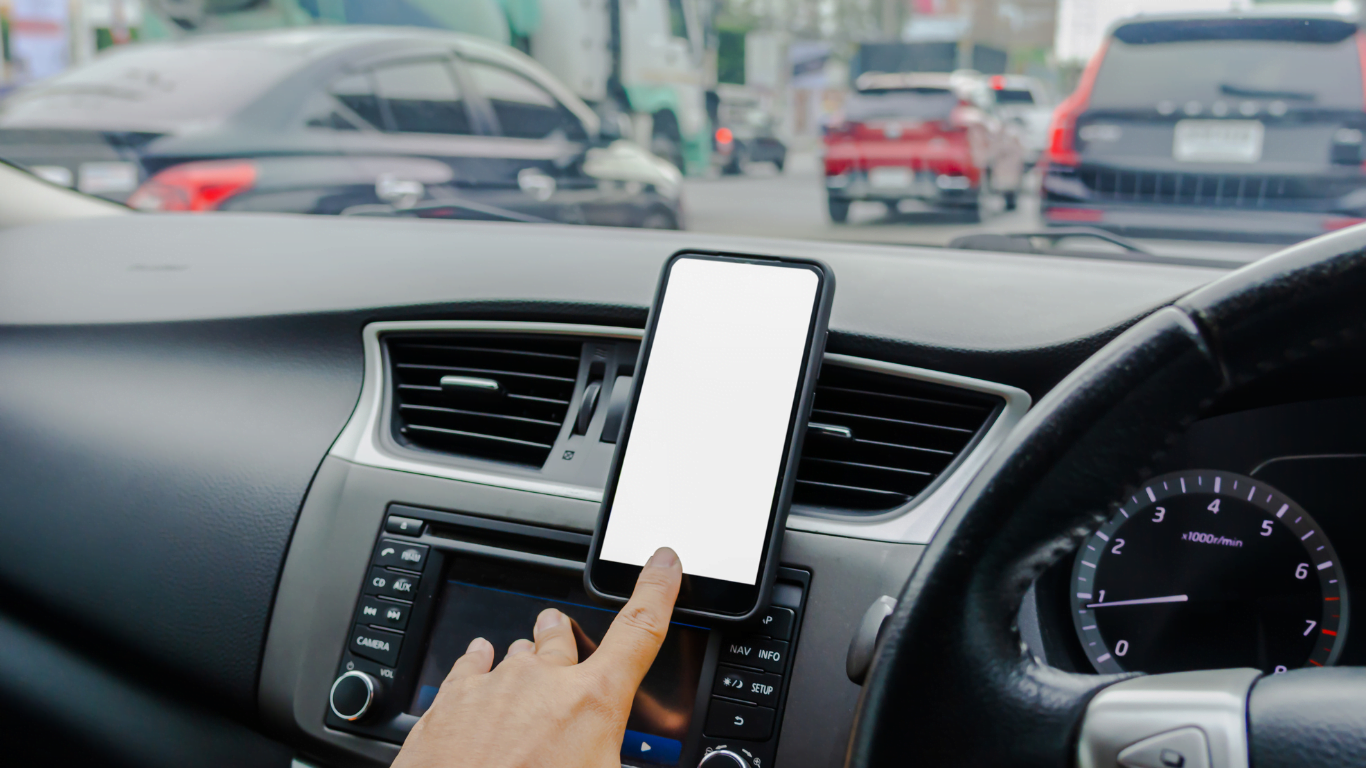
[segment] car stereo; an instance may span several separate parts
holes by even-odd
[[[453,663],[476,636],[492,641],[498,663],[514,639],[529,638],[537,614],[546,607],[557,607],[571,619],[581,660],[593,652],[617,612],[591,600],[583,590],[582,569],[591,537],[583,534],[395,504],[390,506],[367,571],[325,715],[328,727],[390,742],[401,742],[430,705]],[[699,619],[672,623],[665,642],[638,692],[627,725],[621,752],[623,766],[694,766],[703,761],[726,768],[769,768],[773,761],[809,576],[803,571],[781,567],[770,605],[744,626],[719,628]]]

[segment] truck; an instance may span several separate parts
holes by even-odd
[[[207,32],[220,32],[318,24],[393,24],[439,28],[471,34],[518,47],[544,65],[603,117],[605,123],[692,175],[704,174],[711,163],[712,142],[705,98],[715,76],[708,78],[698,0],[363,0],[141,0],[147,7],[140,40]]]

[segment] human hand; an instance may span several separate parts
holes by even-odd
[[[532,640],[521,639],[512,643],[504,660],[491,670],[495,648],[481,637],[474,640],[446,677],[433,703],[411,731],[393,765],[397,768],[519,768],[527,766],[554,766],[558,768],[618,768],[622,740],[635,693],[664,640],[683,572],[675,552],[661,547],[642,569],[632,597],[615,619],[596,651],[580,664],[570,619],[557,609],[546,609],[537,617]]]

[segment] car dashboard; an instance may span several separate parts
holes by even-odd
[[[231,214],[211,218],[131,216],[0,231],[0,487],[7,502],[0,537],[22,544],[0,561],[0,678],[6,734],[112,764],[387,765],[463,645],[477,632],[504,649],[545,605],[560,607],[575,620],[581,653],[591,652],[611,614],[582,593],[581,574],[656,278],[663,259],[682,249],[821,257],[840,280],[773,603],[742,627],[679,619],[635,702],[622,751],[623,765],[692,767],[709,748],[742,749],[753,768],[837,765],[842,762],[860,693],[845,664],[867,612],[899,591],[960,493],[1031,406],[1089,355],[1136,320],[1222,273],[1209,269],[1035,256],[481,223],[312,219]],[[1311,663],[1362,664],[1366,648],[1349,633],[1348,587],[1366,567],[1353,483],[1366,459],[1366,401],[1339,368],[1220,401],[1148,468],[1149,485],[1117,490],[1107,521],[1072,558],[1039,577],[1018,617],[1024,643],[1045,664],[1095,672],[1249,663],[1268,671]],[[443,386],[442,377],[473,372],[504,382],[505,397],[474,399]]]

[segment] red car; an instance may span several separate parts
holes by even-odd
[[[830,218],[838,223],[846,221],[851,203],[860,200],[881,201],[894,211],[902,200],[912,199],[983,215],[998,196],[1007,210],[1015,208],[1024,173],[1023,145],[1014,128],[995,114],[993,94],[985,79],[975,74],[921,73],[899,74],[867,73],[859,77],[856,90],[845,105],[843,118],[828,128],[825,137],[825,180]]]

